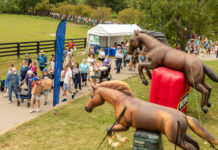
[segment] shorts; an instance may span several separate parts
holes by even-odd
[[[96,79],[96,76],[91,76],[90,74],[90,78],[95,79]]]
[[[71,85],[72,87],[71,83],[68,88],[68,84],[64,83],[64,89],[67,90],[71,90]]]
[[[43,95],[48,95],[50,92],[50,90],[44,90]]]
[[[60,81],[60,86],[63,87],[64,83],[63,81]]]
[[[32,97],[31,95],[32,99],[34,99],[40,101],[41,100],[41,96],[32,95]]]
[[[51,73],[51,78],[53,81],[54,77],[54,73]]]
[[[105,58],[98,58],[99,61],[104,61]]]

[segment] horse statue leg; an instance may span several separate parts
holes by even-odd
[[[115,133],[120,131],[124,131],[128,130],[129,127],[127,128],[120,124],[115,125],[111,130],[111,127],[107,129],[108,138],[109,140],[109,144],[114,147],[121,147],[122,146],[122,142],[121,144],[122,140],[121,142],[113,142],[112,136],[112,132],[116,132]],[[129,139],[127,138],[122,138],[120,139],[126,141]],[[119,139],[121,136],[117,139],[119,140]],[[119,132],[118,135],[119,137]]]
[[[143,84],[146,85],[148,85],[148,82],[145,78],[143,71],[144,67],[146,70],[146,72],[150,79],[151,79],[151,71],[150,73],[149,68],[151,64],[150,62],[145,62],[143,63],[139,63],[138,68],[139,75],[141,79]]]
[[[118,140],[123,143],[125,143],[129,142],[129,138],[127,137],[122,137],[120,133],[121,132],[115,132],[116,135]]]

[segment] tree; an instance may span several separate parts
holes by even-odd
[[[35,7],[35,10],[38,10],[43,12],[47,12],[51,11],[54,7],[54,5],[49,3],[49,0],[43,0],[41,3],[37,3]]]
[[[111,8],[103,7],[99,7],[96,9],[95,10],[92,15],[92,17],[94,17],[96,19],[106,20],[111,19],[112,15],[112,9]]]
[[[126,4],[125,0],[101,0],[104,1],[104,5],[107,7],[112,8],[113,11],[117,13],[122,10],[126,8],[127,8],[127,4]]]
[[[139,14],[140,16],[140,12],[132,8],[128,8],[121,10],[118,14],[118,21],[122,23],[135,23],[138,16]]]
[[[210,26],[215,13],[211,9],[209,5],[209,1],[214,4],[216,0],[210,0],[202,2],[201,0],[190,0],[192,1],[186,0],[182,1],[174,0],[137,0],[131,4],[133,8],[134,7],[144,13],[138,17],[138,24],[142,27],[146,29],[153,30],[157,30],[163,32],[166,36],[172,46],[176,41],[179,41],[181,45],[184,51],[188,38],[188,36],[195,32],[199,34],[204,34],[210,32],[211,28]]]
[[[36,4],[42,1],[43,0],[17,0],[18,6],[19,7],[21,12],[29,12],[27,11],[31,8],[34,8]]]

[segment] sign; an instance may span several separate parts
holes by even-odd
[[[89,35],[89,44],[98,45],[100,44],[99,36],[95,35]]]

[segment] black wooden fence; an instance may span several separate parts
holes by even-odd
[[[10,43],[0,43],[0,57],[2,57],[17,56],[19,59],[21,55],[25,55],[26,53],[31,54],[38,54],[41,52],[39,51],[50,52],[54,52],[55,50],[56,41],[54,40],[48,40],[44,41],[36,41],[28,42]],[[65,46],[67,47],[70,40],[73,40],[73,42],[76,48],[79,49],[84,49],[86,46],[86,38],[79,38],[77,39],[66,39],[65,42]]]

